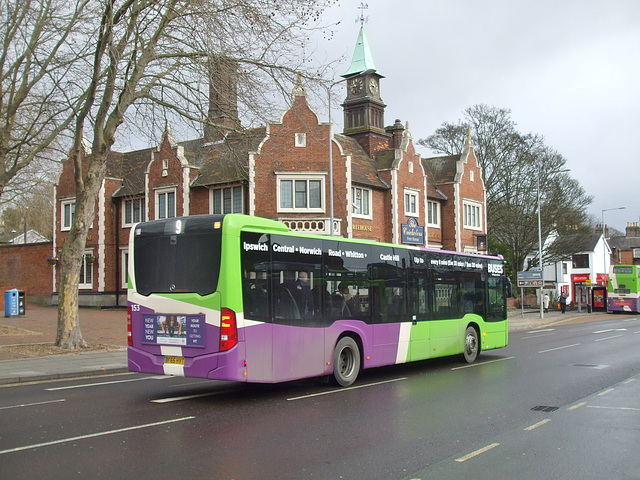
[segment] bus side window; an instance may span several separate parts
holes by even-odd
[[[269,304],[269,286],[267,280],[267,273],[264,271],[251,271],[245,273],[243,280],[243,306],[246,318],[267,320],[269,316],[268,306]]]
[[[275,321],[288,320],[300,320],[300,312],[296,302],[290,289],[285,283],[280,283],[276,277],[274,277],[273,294],[274,292],[273,300],[274,304],[275,316]]]
[[[435,301],[433,319],[449,319],[458,318],[458,299],[459,293],[456,279],[451,277],[447,278],[444,276],[437,276],[434,279],[434,297]]]
[[[412,269],[408,271],[408,277],[406,290],[407,302],[407,307],[406,317],[412,320],[423,321],[429,319],[429,305],[426,272],[418,269]]]

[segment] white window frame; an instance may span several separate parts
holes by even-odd
[[[295,137],[294,142],[295,147],[302,147],[302,148],[306,147],[306,133],[295,133]]]
[[[121,276],[121,288],[126,289],[128,288],[128,259],[129,251],[127,247],[121,248],[120,252],[121,270],[120,268]]]
[[[173,188],[159,189],[155,191],[155,219],[165,218],[172,218],[177,216],[177,196],[176,189],[174,186]],[[160,214],[160,196],[164,194],[169,194],[173,192],[174,198],[174,207],[173,216],[169,217],[167,209],[169,203],[165,201],[165,216],[161,217]]]
[[[277,174],[277,211],[280,213],[325,213],[325,174],[320,174],[307,173],[301,174]],[[309,205],[309,182],[314,181],[320,182],[320,207],[295,207],[296,195],[296,181],[306,181],[307,186],[306,191],[306,195],[307,205]],[[284,181],[292,181],[292,207],[282,207],[282,194],[281,183]]]
[[[440,203],[436,201],[428,200],[427,205],[427,225],[434,227],[440,227],[440,216],[441,218],[440,209]],[[432,220],[435,215],[435,222]]]
[[[419,217],[419,191],[416,190],[404,189],[404,206],[405,216],[414,217]]]
[[[242,185],[233,185],[220,188],[210,188],[210,210],[211,214],[244,213],[244,189]],[[225,197],[224,199],[225,192],[230,192],[230,209],[225,209]],[[240,206],[238,211],[235,205],[235,192],[240,191]],[[220,209],[216,211],[216,195],[220,195]]]
[[[352,186],[351,190],[352,212],[352,216],[356,218],[372,219],[372,190],[367,188],[356,186]],[[361,203],[361,212],[356,212],[356,196],[360,193]]]
[[[78,289],[93,289],[93,267],[94,263],[87,262],[86,260],[88,256],[93,256],[92,250],[84,250],[79,277]]]
[[[145,212],[146,204],[145,197],[137,197],[135,198],[123,199],[122,206],[122,227],[129,227],[137,223],[145,221]],[[139,218],[136,221],[134,213],[136,211],[133,207],[135,203],[138,203]],[[127,222],[127,210],[129,204],[130,212],[130,220],[132,221]]]
[[[75,217],[75,207],[76,203],[75,198],[71,200],[65,200],[61,201],[61,231],[70,231],[71,227],[73,224]],[[70,210],[70,215],[69,224],[65,223],[65,211],[68,207]]]
[[[482,204],[475,202],[467,201],[463,201],[463,224],[464,228],[472,230],[482,230]]]

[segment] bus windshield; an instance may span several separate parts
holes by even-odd
[[[134,238],[135,272],[138,293],[146,296],[153,293],[194,292],[204,296],[216,291],[220,268],[221,242],[220,222],[209,216],[194,216],[170,221],[157,221],[137,225]]]

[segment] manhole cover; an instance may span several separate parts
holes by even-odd
[[[559,409],[559,407],[539,405],[532,408],[531,410],[536,411],[549,412],[553,412]]]

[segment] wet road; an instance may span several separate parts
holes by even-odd
[[[483,353],[475,364],[469,366],[454,358],[364,372],[352,388],[339,389],[310,380],[277,385],[247,385],[179,378],[126,375],[15,386],[0,388],[0,470],[3,478],[137,478],[288,479],[565,478],[604,478],[601,472],[617,472],[611,478],[627,478],[640,467],[636,454],[640,449],[640,318],[614,315],[606,321],[511,333],[509,348]]]

